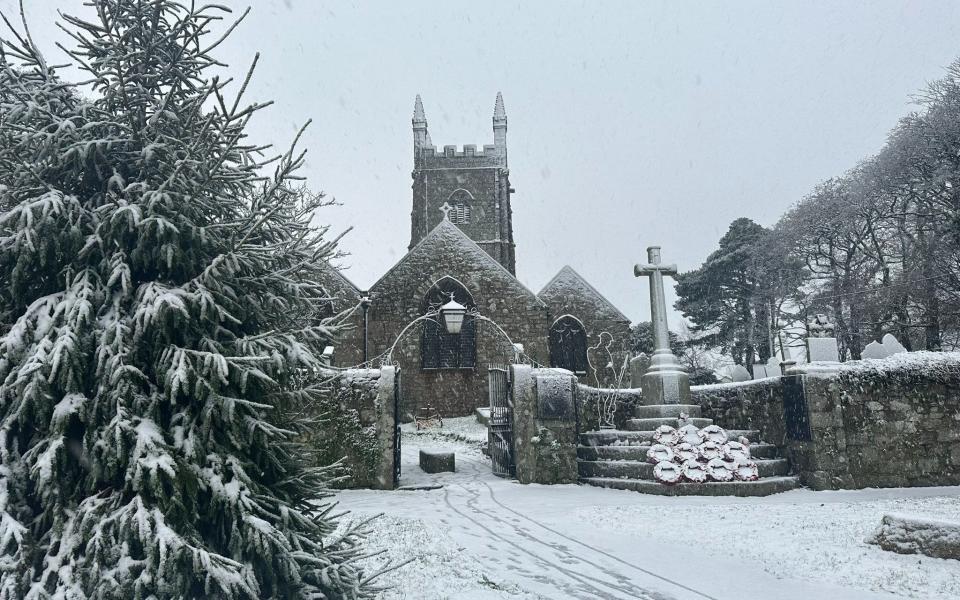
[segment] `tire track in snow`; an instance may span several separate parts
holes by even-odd
[[[565,549],[542,541],[479,506],[477,502],[480,497],[480,492],[469,488],[461,483],[456,484],[471,497],[465,503],[471,510],[488,518],[502,526],[508,527],[518,537],[543,547],[549,553],[562,555],[573,563],[580,563],[594,567],[614,579],[628,584],[626,586],[574,571],[528,549],[461,511],[451,502],[449,489],[444,486],[444,501],[451,510],[481,528],[489,535],[515,548],[519,551],[531,557],[538,563],[554,569],[580,584],[579,589],[563,585],[563,591],[576,597],[589,599],[598,598],[613,600],[620,598],[656,600],[669,600],[658,593],[659,598],[625,581],[625,577],[621,574],[574,555]],[[469,479],[474,483],[484,483],[479,480],[480,470],[475,467]],[[464,459],[478,466],[479,462]],[[589,595],[583,596],[579,594],[581,590]]]
[[[481,483],[488,488],[492,502],[513,514],[530,522],[564,539],[575,543],[603,556],[655,578],[697,595],[708,600],[717,600],[716,598],[705,593],[636,565],[622,559],[614,555],[575,538],[570,537],[506,505],[497,499],[492,486],[487,482],[474,477],[474,481]],[[481,462],[466,457],[462,459],[483,469],[484,465]],[[584,559],[580,559],[584,562],[597,566],[593,563]]]

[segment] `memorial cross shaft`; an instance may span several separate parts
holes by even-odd
[[[650,405],[675,404],[690,404],[689,377],[684,368],[670,350],[669,332],[667,324],[666,302],[663,279],[664,275],[677,275],[677,266],[661,264],[660,246],[647,247],[648,264],[638,264],[633,268],[636,277],[649,276],[651,313],[651,322],[653,333],[655,350],[649,367],[641,380],[641,386],[643,390],[643,403]]]

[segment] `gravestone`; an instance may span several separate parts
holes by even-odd
[[[807,362],[839,362],[839,351],[838,344],[835,334],[835,325],[823,314],[816,314],[807,324],[808,335],[806,340],[807,352]]]
[[[839,362],[839,353],[838,344],[836,338],[830,337],[811,337],[807,339],[807,346],[808,362]]]
[[[751,380],[751,376],[749,372],[746,368],[741,365],[735,365],[729,372],[730,382],[742,382]]]
[[[888,333],[883,336],[881,342],[871,341],[864,349],[861,354],[861,359],[882,359],[895,354],[906,352],[906,349],[892,334]]]
[[[636,389],[641,388],[642,377],[650,365],[650,359],[645,353],[641,353],[630,360],[630,387]]]
[[[894,354],[907,352],[907,349],[898,341],[896,337],[889,333],[888,333],[883,336],[881,342],[888,351],[890,355]]]

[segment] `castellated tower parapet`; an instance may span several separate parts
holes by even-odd
[[[514,191],[510,185],[506,143],[507,119],[502,95],[497,93],[493,117],[494,145],[484,145],[479,151],[476,145],[468,144],[459,149],[454,145],[444,145],[440,151],[432,144],[421,96],[416,97],[412,122],[414,138],[413,200],[411,218],[411,249],[445,217],[440,209],[445,203],[452,207],[449,218],[483,249],[511,272],[515,274],[515,248],[512,229],[511,195]]]

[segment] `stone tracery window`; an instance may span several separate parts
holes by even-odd
[[[421,369],[445,369],[474,368],[476,364],[476,320],[469,314],[465,316],[459,335],[448,333],[440,318],[424,320],[422,328],[421,357]],[[437,309],[450,300],[451,292],[456,301],[471,309],[475,306],[472,296],[462,285],[453,278],[445,277],[434,284],[424,297],[421,306],[421,314]]]
[[[556,320],[549,330],[549,341],[550,363],[551,367],[563,368],[578,374],[586,373],[588,365],[587,356],[587,338],[585,330],[581,322],[574,317],[567,315]]]

